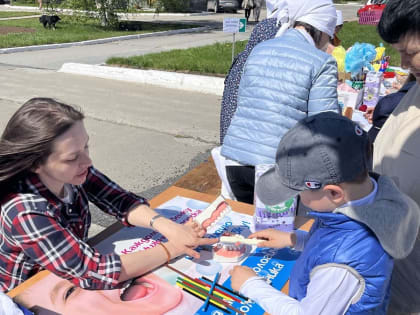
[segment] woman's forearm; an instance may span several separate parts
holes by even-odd
[[[149,206],[142,204],[144,205],[139,205],[130,210],[127,216],[128,223],[135,226],[148,227],[150,227],[150,222],[152,218],[158,214],[155,210],[151,209]]]
[[[199,258],[199,254],[195,251],[193,249],[201,245],[208,245],[216,243],[218,239],[204,239],[201,237],[205,234],[205,230],[197,223],[191,220],[190,220],[183,224],[179,224],[171,220],[160,215],[146,205],[142,205],[136,207],[129,212],[127,216],[128,222],[133,225],[152,228],[167,238],[170,244],[179,255],[184,253],[193,257]]]
[[[120,256],[121,260],[121,271],[120,276],[118,280],[121,282],[133,278],[140,276],[167,262],[169,257],[171,260],[182,253],[177,252],[176,248],[168,242],[163,245],[168,249],[170,258],[162,245],[158,245],[154,248]]]

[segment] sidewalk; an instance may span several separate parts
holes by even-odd
[[[123,36],[103,38],[99,39],[89,40],[78,42],[72,42],[56,44],[51,44],[19,47],[3,48],[0,49],[0,54],[7,54],[11,53],[28,51],[53,49],[69,47],[76,46],[80,46],[100,44],[126,40],[139,39],[149,37],[167,36],[171,35],[187,33],[201,32],[205,31],[209,29],[209,27],[204,26],[202,27],[190,28],[158,32],[154,32],[142,34],[136,34]],[[5,18],[9,20],[13,18]]]
[[[51,69],[55,69],[61,72],[123,81],[153,84],[160,86],[217,95],[222,95],[224,83],[222,78],[152,70],[138,70],[103,66],[104,62],[111,56],[124,56],[140,55],[174,49],[182,49],[209,44],[219,41],[231,41],[231,35],[220,31],[225,17],[242,17],[242,11],[237,14],[217,14],[213,13],[193,14],[170,14],[160,13],[157,19],[154,13],[127,14],[128,19],[140,19],[146,21],[171,22],[205,24],[207,28],[199,28],[187,30],[156,33],[141,37],[129,37],[97,40],[75,43],[14,48],[0,50],[0,54],[5,52],[16,57],[3,58],[3,63]],[[350,20],[355,17],[358,6],[345,4],[336,6],[342,10],[345,20]],[[47,49],[64,48],[59,52],[49,53],[50,59],[46,61],[41,51],[36,54],[35,50]],[[251,24],[246,33],[238,33],[237,40],[248,39],[254,25]],[[18,7],[0,5],[0,10],[14,10]],[[31,62],[28,58],[33,58],[39,62]],[[72,47],[87,47],[82,49],[72,49]],[[30,56],[28,50],[34,51]],[[119,45],[120,40],[126,40]],[[30,8],[39,12],[37,8]],[[86,49],[91,45],[93,49]],[[266,12],[262,12],[263,17]]]
[[[33,6],[16,6],[8,4],[0,4],[0,11],[22,11],[39,12],[43,12],[43,10],[41,10],[37,7]],[[181,17],[190,16],[199,16],[215,14],[211,12],[206,12],[184,13],[167,13],[164,12],[156,14],[159,16],[177,16]],[[156,16],[155,10],[150,10],[150,14],[149,12],[135,13],[117,13],[121,16],[122,15],[126,15],[134,17],[137,16]],[[57,11],[58,12],[72,13],[75,10],[69,9],[64,9],[58,8]]]
[[[64,62],[57,69],[59,72],[80,75],[138,83],[143,84],[151,84],[163,87],[222,96],[224,85],[224,78],[208,76],[161,71],[151,70],[141,70],[104,66],[103,61],[99,64],[90,64],[75,62]],[[188,24],[205,24],[205,26],[193,28],[160,32],[124,36],[69,43],[7,48],[0,49],[0,54],[11,54],[54,49],[96,45],[108,43],[114,43],[118,44],[121,41],[139,40],[140,39],[162,37],[194,33],[197,34],[206,32],[206,37],[210,37],[210,31],[225,36],[226,40],[231,40],[231,34],[213,30],[222,28],[223,17],[237,16],[241,14],[217,14],[205,12],[201,14],[190,13],[192,14],[160,13],[156,20],[154,13],[124,14],[125,18],[132,20],[138,19],[150,21],[163,22],[169,21]],[[39,12],[38,8],[30,7],[13,7],[6,5],[1,5],[0,9],[9,11],[16,10],[30,10],[35,12]],[[253,27],[249,27],[247,32],[238,34],[238,40],[247,39]],[[198,40],[190,40],[194,43],[198,43]],[[21,56],[26,59],[27,54]]]

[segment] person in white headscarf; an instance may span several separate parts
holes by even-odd
[[[343,18],[342,11],[340,10],[336,10],[337,19],[336,26],[336,33],[337,31],[337,27],[342,27],[343,23]]]
[[[274,38],[280,26],[277,22],[275,15],[269,16],[257,24],[252,31],[251,35],[244,50],[239,53],[234,59],[226,77],[224,83],[224,87],[220,112],[220,144],[222,145],[227,131],[237,107],[238,94],[240,81],[246,61],[254,47],[260,43],[270,39]],[[235,199],[235,196],[230,192],[229,183],[226,177],[225,164],[225,159],[220,156],[220,147],[212,149],[212,156],[222,183],[222,188],[221,190],[224,197],[231,199]],[[270,6],[271,11],[277,11],[277,6],[280,2],[275,3],[270,0],[272,2],[267,2],[267,6]],[[245,201],[252,203],[253,196],[250,196],[250,199]]]
[[[333,38],[331,38],[326,52],[330,54],[333,54],[334,49],[339,46],[341,45],[341,41],[338,37],[338,33],[340,32],[343,27],[343,20],[342,11],[338,10],[336,12],[337,16],[337,20],[334,34]]]
[[[334,46],[338,46],[341,44],[341,40],[338,38],[338,34],[341,30],[343,26],[343,20],[342,11],[338,10],[336,12],[337,16],[337,20],[335,30],[333,40],[332,38],[331,42]]]
[[[331,1],[317,0],[282,0],[287,3],[279,7],[281,7],[276,15],[277,19],[281,26],[276,36],[277,37],[281,36],[288,28],[294,27],[296,22],[303,22],[332,37],[334,33],[337,19],[337,14],[334,6]]]
[[[274,164],[277,145],[283,135],[300,119],[324,111],[340,112],[337,100],[337,68],[335,58],[325,53],[329,40],[333,37],[337,19],[336,10],[331,0],[268,0],[267,5],[268,20],[275,20],[278,30],[275,38],[262,42],[253,48],[245,64],[240,81],[237,102],[237,107],[223,140],[221,154],[227,160],[226,173],[231,190],[237,200],[252,204],[254,199],[255,166],[262,164]]]
[[[274,38],[280,26],[275,15],[270,13],[267,18],[258,23],[254,28],[244,50],[237,55],[233,61],[231,66],[225,79],[220,114],[220,144],[222,144],[228,128],[237,107],[237,99],[240,81],[246,61],[254,47],[264,41]],[[283,5],[281,1],[277,1],[267,0],[267,14],[269,11],[269,7],[271,11],[278,12],[279,5]],[[245,1],[243,3],[244,6]]]

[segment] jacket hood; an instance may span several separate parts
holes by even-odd
[[[401,259],[409,255],[414,246],[417,237],[420,221],[420,208],[411,198],[399,191],[395,184],[389,177],[381,175],[377,180],[378,188],[375,200],[371,205],[353,206],[338,208],[333,211],[336,213],[341,213],[351,218],[368,226],[375,234],[385,251],[394,258]]]

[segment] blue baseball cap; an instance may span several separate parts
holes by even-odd
[[[305,118],[300,121],[284,135],[280,142],[276,153],[275,166],[262,175],[257,182],[256,191],[259,198],[264,204],[271,205],[277,204],[297,195],[300,191],[320,189],[326,185],[352,181],[363,172],[368,170],[368,162],[367,149],[370,144],[366,133],[361,127],[346,117],[332,112],[325,112]]]

